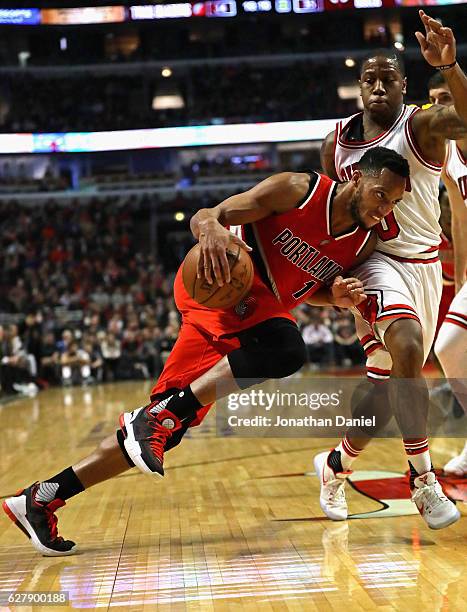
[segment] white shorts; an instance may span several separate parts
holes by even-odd
[[[374,252],[369,259],[352,272],[363,282],[369,299],[354,310],[357,333],[367,356],[367,376],[375,380],[384,380],[390,377],[392,366],[392,359],[384,344],[384,334],[388,327],[397,319],[413,319],[419,322],[422,329],[424,353],[424,361],[426,361],[434,341],[440,300],[442,291],[442,276],[441,263],[437,260],[424,263],[416,263],[400,262],[380,252]]]
[[[443,322],[442,326],[449,324],[455,325],[467,331],[467,282],[465,282],[461,289],[456,295],[450,305],[446,316]]]

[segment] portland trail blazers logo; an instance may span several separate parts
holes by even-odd
[[[251,316],[255,311],[257,307],[257,301],[253,296],[248,296],[243,299],[234,307],[234,311],[241,319],[245,319]]]

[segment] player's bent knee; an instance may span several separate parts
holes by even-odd
[[[269,355],[272,363],[268,364],[269,374],[268,378],[281,378],[286,377],[295,373],[305,364],[307,359],[306,346],[301,336],[295,340],[295,346],[289,346],[284,350],[278,351]]]
[[[232,373],[241,389],[271,378],[281,378],[291,375],[300,369],[306,361],[306,347],[302,337],[296,325],[289,321],[280,320],[269,321],[270,325],[259,328],[258,333],[247,338],[240,348],[229,353],[228,358]]]
[[[421,328],[419,324],[410,320],[399,320],[389,327],[384,336],[386,345],[392,359],[393,367],[393,372],[397,370],[400,375],[410,377],[415,375],[423,368],[424,358],[423,336]]]
[[[424,363],[424,357],[423,342],[415,338],[405,338],[398,346],[397,355],[392,356],[393,358],[393,370],[398,370],[400,375],[409,377],[416,376],[422,368]]]

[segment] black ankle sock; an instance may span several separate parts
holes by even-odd
[[[181,420],[191,419],[198,409],[202,407],[202,405],[193,393],[190,386],[186,386],[185,388],[178,390],[168,399],[163,408],[168,410],[177,416]],[[164,403],[163,399],[160,403]]]
[[[330,453],[327,461],[329,466],[335,473],[339,473],[344,472],[344,470],[341,461],[341,456],[340,451],[338,451],[334,449]]]
[[[70,466],[58,474],[40,483],[35,495],[35,501],[47,504],[55,499],[59,499],[66,500],[83,491],[84,491],[84,487],[76,475],[72,467]]]

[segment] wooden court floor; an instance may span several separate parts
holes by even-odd
[[[313,475],[312,458],[316,451],[330,447],[331,441],[312,439],[233,439],[216,437],[214,418],[210,417],[166,457],[166,477],[158,482],[134,469],[117,478],[97,486],[69,501],[67,506],[58,511],[60,532],[79,544],[79,553],[71,557],[45,558],[36,553],[27,540],[2,513],[0,521],[0,592],[68,591],[70,608],[140,610],[247,610],[256,611],[395,610],[454,611],[467,610],[465,502],[457,504],[463,516],[458,523],[442,531],[429,531],[408,500],[402,474],[407,467],[399,440],[378,441],[357,461],[354,485],[347,488],[352,519],[338,524],[324,518],[319,507],[317,478]],[[0,407],[2,428],[0,497],[5,497],[35,480],[47,478],[84,456],[104,437],[115,430],[119,412],[144,404],[150,387],[143,383],[123,383],[97,387],[47,390],[34,399],[21,399]],[[460,441],[436,440],[432,448],[435,466],[441,466],[460,447]],[[450,486],[459,499],[467,499],[463,481]],[[63,608],[37,606],[29,610]]]

